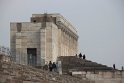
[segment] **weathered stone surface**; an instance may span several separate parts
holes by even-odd
[[[85,59],[79,58],[75,56],[61,56],[57,58],[59,59],[58,60],[62,62],[62,69],[63,73],[67,73],[73,71],[77,71],[75,72],[80,71],[92,71],[94,73],[100,73],[96,71],[113,71],[113,68],[112,67],[108,67],[105,65],[99,64],[95,62],[90,61]],[[106,75],[108,74],[110,73],[106,73]]]
[[[11,39],[10,45],[13,57],[15,58],[16,62],[20,64],[24,64],[27,65],[29,61],[27,53],[27,48],[36,48],[36,66],[40,66],[45,64],[49,62],[49,61],[56,62],[57,57],[60,56],[75,56],[73,55],[77,54],[78,48],[77,44],[78,42],[78,37],[76,29],[62,16],[59,14],[33,14],[31,18],[31,22],[12,23],[10,25],[10,41]]]
[[[71,76],[65,75],[59,75],[58,73],[54,72],[45,71],[41,69],[37,69],[29,66],[20,65],[13,63],[3,62],[1,63],[3,68],[2,67],[3,71],[1,72],[0,70],[0,82],[13,83],[82,83],[84,81],[85,81],[84,83],[87,83],[88,81],[77,78]],[[92,80],[91,83],[93,83]],[[3,66],[5,65],[6,67]]]
[[[113,68],[109,67],[108,67],[105,65],[99,64],[95,62],[90,61],[85,59],[79,58],[75,56],[61,56],[57,59],[62,62],[62,70],[64,74],[70,74],[76,78],[78,78],[86,80],[91,80],[95,82],[93,83],[123,83],[124,79],[123,74],[124,76],[124,71],[120,70],[114,70]]]
[[[29,66],[19,65],[14,63],[8,62],[2,62],[1,65],[2,63],[2,68],[0,68],[4,70],[1,72],[0,70],[0,82],[3,83],[122,83],[124,82],[124,78],[104,78],[104,75],[110,75],[110,72],[99,72],[98,74],[94,74],[91,72],[82,72],[82,75],[76,75],[72,76],[68,75],[60,75],[55,72],[53,72],[45,71],[41,69],[37,69]],[[103,75],[100,79],[99,74],[102,75]],[[117,74],[121,74],[118,72],[114,73]],[[6,67],[3,66],[5,65]],[[123,70],[122,72],[124,72]]]

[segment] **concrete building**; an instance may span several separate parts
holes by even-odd
[[[48,14],[44,13],[46,14],[33,14],[30,22],[11,22],[10,25],[10,45],[13,58],[17,63],[26,65],[39,66],[44,65],[44,64],[49,62],[50,61],[55,62],[58,56],[74,56],[77,54],[78,48],[78,37],[76,29],[61,15],[57,13],[53,14]]]

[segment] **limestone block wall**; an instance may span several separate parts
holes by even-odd
[[[24,34],[22,36],[22,42],[23,40],[22,44],[23,42],[22,48],[22,52],[23,54],[21,55],[25,54],[23,55],[27,55],[27,48],[37,48],[37,54],[36,52],[37,56],[37,62],[38,64],[40,60],[39,56],[40,58],[40,49],[39,51],[40,47],[40,37],[39,39],[40,35],[40,32],[39,31],[41,27],[41,23],[22,23],[22,32],[20,33]],[[24,56],[25,62],[26,63],[27,62],[27,58],[25,57]]]
[[[37,63],[39,63],[38,61],[40,61],[40,57],[39,59],[40,55],[40,33],[41,23],[34,23],[24,22],[19,24],[21,25],[20,30],[21,31],[16,30],[18,29],[18,23],[11,23],[10,27],[11,27],[10,37],[11,39],[11,47],[10,45],[12,53],[15,58],[17,63],[22,64],[27,64],[27,48],[37,48],[37,59]]]
[[[27,49],[30,48],[36,48],[36,52],[37,58],[36,62],[37,66],[44,65],[44,64],[49,62],[50,61],[55,62],[58,56],[75,56],[77,53],[77,49],[78,37],[76,29],[65,19],[64,18],[64,17],[59,14],[33,14],[31,18],[31,22],[23,22],[17,23],[19,22],[10,23],[10,44],[11,50],[13,57],[13,58],[17,63],[27,65],[27,59],[29,59],[28,55],[27,54]],[[58,25],[57,22],[59,21],[60,23],[60,20],[62,24]]]
[[[13,60],[16,61],[15,58],[16,60],[16,44],[15,46],[16,40],[16,35],[15,35],[17,31],[17,30],[16,26],[17,27],[16,23],[10,23],[10,48],[12,49],[10,49],[12,53]]]
[[[56,32],[55,29],[53,32],[52,34],[54,33],[55,35],[55,31],[56,33],[58,32],[58,35],[57,35],[59,38],[59,40],[56,39],[57,42],[58,40],[59,46],[58,44],[59,49],[58,47],[58,54],[59,52],[58,56],[71,56],[69,55],[74,56],[76,53],[77,55],[78,47],[77,45],[78,41],[78,37],[76,29],[61,15],[57,13],[53,13],[55,14],[32,14],[32,17],[36,19],[37,19],[38,23],[40,18],[41,21],[42,19],[41,23],[43,20],[44,16],[46,16],[48,18],[52,17],[50,18],[54,20],[50,21],[53,23],[54,27],[54,30],[55,28],[56,27],[58,27],[58,31]],[[48,23],[47,26],[48,28]],[[53,30],[53,28],[51,29]],[[55,38],[57,38],[56,36]]]
[[[58,34],[59,30],[57,26],[54,24],[52,24],[52,55],[55,57],[52,57],[52,61],[55,62],[56,62],[57,57],[59,56],[58,49],[59,51],[59,44],[58,40],[59,42]]]
[[[52,41],[53,43],[52,38],[52,23],[48,23],[47,21],[46,26],[46,49],[45,62],[49,63],[49,61],[52,61],[52,57],[55,55],[52,55],[52,48],[53,50],[52,45]]]
[[[46,51],[46,29],[45,28],[41,28],[40,31],[40,48],[41,60],[38,62],[41,63],[41,65],[44,65],[45,61],[46,57],[45,59]],[[40,58],[40,57],[39,56],[39,58]],[[41,61],[42,62],[40,62],[40,61]]]
[[[59,31],[61,34],[61,56],[75,56],[77,53],[77,45],[78,41],[69,33],[65,30],[61,30]]]
[[[83,78],[81,79],[86,79],[94,81],[96,83],[124,83],[124,71],[99,71],[95,73],[93,72],[88,71],[88,72],[83,71],[81,72],[82,71],[78,72],[80,71],[75,72],[77,71],[73,72],[72,73],[73,76],[78,76]]]

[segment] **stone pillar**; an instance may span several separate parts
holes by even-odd
[[[62,46],[61,48],[62,38],[62,34],[61,36],[62,32],[61,29],[58,29],[58,56],[59,56],[63,55],[61,54],[62,52],[61,53]]]
[[[39,62],[36,62],[40,65],[44,65],[45,64],[45,60],[46,50],[46,32],[45,28],[41,28],[43,29],[40,29],[40,47],[41,51],[40,54],[41,56],[37,58],[38,60],[37,61]]]
[[[19,64],[21,64],[22,60],[21,55],[21,34],[22,33],[18,32],[16,34],[16,62]]]
[[[62,29],[61,33],[62,31],[61,36],[62,40],[61,41],[61,56],[64,56],[64,33]]]
[[[28,63],[27,56],[27,44],[28,46],[27,40],[27,36],[22,36],[21,39],[21,55],[23,60],[22,64],[25,65],[29,64]]]
[[[65,32],[63,30],[63,54],[65,57],[65,41],[66,43],[65,38]]]
[[[58,61],[57,64],[58,69],[57,67],[57,69],[59,74],[62,75],[62,66],[61,61]]]

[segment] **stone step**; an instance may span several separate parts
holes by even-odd
[[[101,70],[101,71],[106,70],[111,70],[114,68],[108,67],[105,65],[99,64],[99,63],[84,59],[79,58],[75,56],[61,56],[57,59],[61,61],[62,61],[62,67],[63,71],[68,71],[70,69],[74,69],[79,71],[80,69],[80,71],[83,70],[88,71]]]

